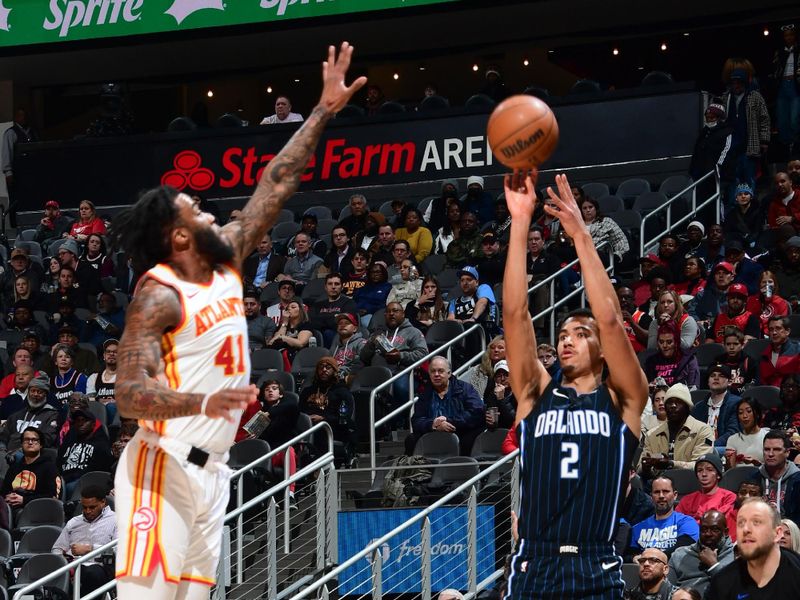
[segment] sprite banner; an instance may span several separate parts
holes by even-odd
[[[438,4],[458,0],[146,0],[40,0],[0,0],[0,47],[179,31],[192,29],[247,24],[390,9]]]

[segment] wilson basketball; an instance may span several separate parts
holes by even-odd
[[[549,106],[538,98],[527,95],[515,95],[501,102],[491,114],[487,126],[487,138],[495,157],[504,165],[513,169],[528,169],[539,166],[551,156],[557,145],[559,137],[559,128],[555,117]]]

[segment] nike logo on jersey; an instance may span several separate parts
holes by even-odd
[[[562,398],[569,399],[569,396],[561,392],[557,389],[554,388],[553,390],[553,394]]]
[[[618,566],[618,562],[614,561],[615,562],[608,563],[604,562],[601,564],[601,568],[606,571],[607,571],[617,566]]]

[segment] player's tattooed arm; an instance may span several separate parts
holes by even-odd
[[[298,189],[302,175],[318,143],[325,125],[331,117],[345,106],[354,93],[366,83],[366,77],[357,78],[349,87],[344,83],[354,48],[345,42],[341,46],[338,58],[334,46],[329,47],[328,60],[323,63],[323,91],[319,102],[301,127],[279,153],[267,165],[253,195],[243,209],[239,218],[223,227],[223,232],[232,243],[237,256],[237,265],[254,250],[263,236],[275,222],[278,214],[285,203]]]
[[[121,339],[118,354],[118,374],[116,386],[116,401],[121,415],[125,417],[152,420],[159,420],[199,414],[203,398],[203,394],[187,394],[174,391],[156,379],[162,356],[161,345],[162,333],[178,325],[181,319],[181,306],[177,292],[151,279],[145,282],[128,308],[125,330]]]

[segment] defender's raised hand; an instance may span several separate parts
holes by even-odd
[[[328,49],[328,59],[322,63],[323,89],[320,100],[320,105],[331,112],[336,113],[346,105],[355,92],[365,85],[368,79],[364,76],[359,77],[348,87],[345,82],[345,78],[350,65],[354,47],[347,42],[343,42],[337,58],[335,47],[331,45]]]
[[[550,198],[551,202],[545,204],[544,210],[550,215],[558,219],[563,229],[567,235],[574,239],[582,233],[587,231],[580,209],[571,191],[570,184],[565,174],[556,175],[555,182],[559,193],[554,192],[551,187],[547,187],[547,192]]]
[[[534,169],[529,172],[522,170],[516,170],[511,174],[507,174],[504,179],[504,185],[505,197],[508,209],[512,219],[516,218],[521,219],[531,219],[536,206],[537,199],[535,189],[535,185],[538,178],[538,170]]]

